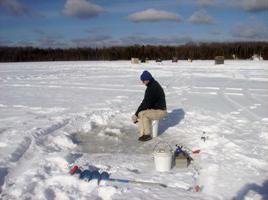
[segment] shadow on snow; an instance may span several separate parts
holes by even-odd
[[[160,119],[159,126],[159,135],[163,134],[168,128],[173,127],[180,123],[180,121],[184,119],[185,113],[183,109],[175,109],[171,111],[172,112],[167,113],[166,117],[161,120]]]
[[[242,188],[239,190],[236,196],[236,197],[233,198],[233,200],[244,200],[248,199],[246,197],[249,192],[252,191],[258,194],[262,197],[262,200],[267,200],[268,198],[268,180],[265,180],[262,185],[260,185],[253,183],[247,184]]]
[[[2,191],[2,187],[5,181],[5,177],[8,173],[8,169],[6,168],[0,168],[0,195]]]

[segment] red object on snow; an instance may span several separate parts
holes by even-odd
[[[200,191],[200,189],[199,185],[196,185],[195,187],[195,191],[198,192]]]
[[[192,151],[193,154],[197,154],[200,153],[201,150],[199,149],[195,150]]]
[[[79,167],[76,165],[74,165],[70,170],[70,174],[74,174]]]

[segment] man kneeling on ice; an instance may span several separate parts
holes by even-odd
[[[147,141],[151,139],[152,139],[151,134],[152,121],[155,120],[159,120],[164,117],[167,113],[166,109],[166,105],[165,94],[163,89],[160,85],[152,76],[149,71],[143,71],[143,72],[140,77],[141,81],[145,84],[147,88],[146,89],[143,101],[141,103],[136,112],[132,117],[133,124],[134,123],[138,123],[139,130],[141,135],[138,140],[143,141]]]

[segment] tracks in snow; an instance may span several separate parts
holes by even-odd
[[[225,90],[221,90],[218,94],[219,95],[229,103],[237,110],[240,111],[237,113],[241,113],[242,111],[246,112],[249,117],[254,120],[257,121],[263,119],[260,116],[251,111],[250,110],[250,109],[245,106],[244,106],[240,103],[239,102],[234,100],[227,95],[224,91]]]
[[[3,163],[0,163],[1,164],[0,168],[0,193],[2,192],[2,188],[1,187],[4,185],[6,177],[9,177],[9,171],[16,171],[19,169],[17,168],[23,168],[24,164],[25,164],[30,161],[28,160],[34,159],[36,152],[39,149],[36,149],[36,145],[41,144],[39,143],[47,137],[47,136],[64,127],[69,123],[69,119],[65,119],[63,120],[45,128],[38,128],[38,129],[33,131],[33,132],[29,131],[29,134],[23,138],[22,142],[20,142],[15,150],[5,159],[3,159]],[[21,163],[18,165],[12,165],[17,163],[19,163],[17,162]],[[13,168],[16,168],[16,170],[13,170]],[[29,154],[29,156],[26,155]]]

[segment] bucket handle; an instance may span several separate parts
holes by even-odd
[[[156,149],[159,145],[159,144],[163,143],[167,145],[165,146],[168,146],[171,153],[173,150],[169,143],[164,141],[159,141],[154,147],[153,151],[154,153]]]

